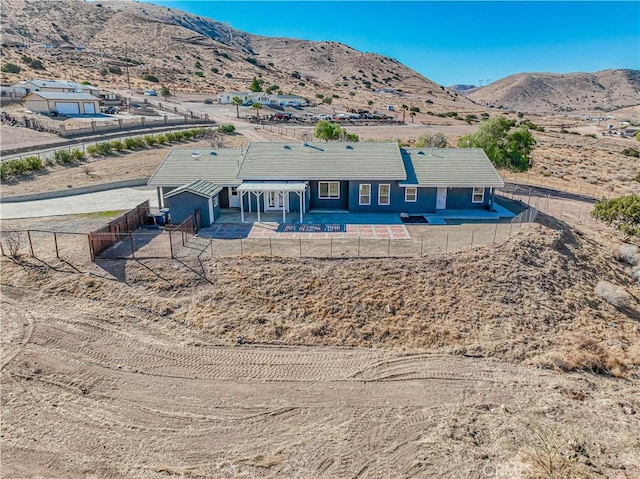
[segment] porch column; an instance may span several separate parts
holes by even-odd
[[[155,189],[157,189],[158,205],[159,208],[163,208],[163,202],[162,187],[159,186]]]
[[[258,221],[260,224],[261,220],[260,201],[260,196],[262,192],[258,192],[256,193],[257,207]]]
[[[286,209],[285,192],[278,192],[279,196],[281,193],[282,197],[282,208],[283,224],[287,223],[286,222]]]
[[[297,192],[299,197],[299,204],[300,208],[299,211],[300,223],[304,222],[303,221],[303,198],[304,192]]]
[[[494,187],[490,188],[491,195],[490,197],[490,201],[491,211],[495,210],[494,209]]]
[[[240,199],[241,217],[241,222],[243,223],[245,222],[244,215],[243,201],[244,191],[241,191],[240,194]]]

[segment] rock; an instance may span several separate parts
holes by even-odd
[[[394,315],[396,314],[396,310],[393,306],[388,304],[386,307],[386,312],[389,314]]]

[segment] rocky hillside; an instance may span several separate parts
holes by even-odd
[[[523,73],[509,76],[488,85],[474,89],[466,94],[469,98],[483,105],[488,104],[497,107],[501,106],[519,111],[540,113],[551,112],[568,112],[609,111],[634,105],[640,104],[640,70],[605,70],[600,72],[563,74],[543,73]]]
[[[171,88],[213,93],[224,90],[246,90],[252,76],[262,77],[265,87],[315,98],[317,93],[327,97],[348,99],[356,104],[365,104],[382,89],[391,91],[383,94],[395,97],[397,92],[402,96],[431,100],[435,106],[467,108],[474,106],[472,102],[437,84],[391,58],[376,54],[360,52],[346,45],[331,41],[317,42],[292,39],[263,37],[236,30],[223,23],[170,8],[136,2],[118,1],[85,2],[80,0],[62,0],[54,2],[15,0],[2,0],[2,64],[13,63],[21,67],[19,74],[2,73],[2,82],[7,83],[30,77],[70,78],[80,81],[123,87],[127,86],[126,71],[128,67],[132,88],[152,87],[154,77]],[[24,54],[41,62],[43,69],[36,69],[22,58]],[[16,47],[23,44],[30,45],[25,52]]]

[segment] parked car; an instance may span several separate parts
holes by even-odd
[[[274,117],[275,119],[280,120],[288,120],[296,118],[294,117],[296,116],[289,112],[279,112],[274,115]]]
[[[208,98],[204,100],[204,104],[213,104],[213,100],[209,98]]]

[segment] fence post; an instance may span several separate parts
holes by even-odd
[[[446,238],[445,250],[445,254],[449,253],[448,252],[449,233],[447,233]]]
[[[357,255],[359,258],[360,254],[360,236],[358,236],[357,251]]]
[[[182,245],[185,246],[185,238],[184,231],[181,230],[181,235]]]
[[[510,222],[509,237],[511,237],[512,233],[513,222],[513,218]]]
[[[88,237],[89,249],[90,256],[91,262],[95,262],[96,256],[95,257],[95,252],[93,247],[92,234],[90,233],[86,236]]]
[[[54,230],[53,234],[54,236],[54,241],[56,252],[56,256],[58,259],[60,258],[59,253],[59,251],[57,239],[57,234]]]
[[[172,233],[170,229],[168,232],[169,233],[169,237],[170,249],[171,259],[175,258],[174,257],[172,241]]]
[[[420,256],[421,259],[423,256],[423,247],[424,239],[424,235],[422,235],[421,238]]]
[[[471,247],[473,247],[474,241],[474,236],[475,230],[476,229],[472,230],[471,241]]]
[[[530,201],[532,193],[532,187],[530,187],[529,196],[528,195],[527,205],[530,205]]]
[[[330,237],[330,258],[332,258],[333,257],[332,252],[333,251],[332,244],[333,237]]]
[[[495,227],[493,240],[493,244],[495,244],[496,240],[498,224],[497,222],[495,225]]]
[[[271,258],[273,258],[272,242],[272,238],[270,236],[269,239],[270,255]]]
[[[213,239],[210,240],[210,244],[212,259],[214,258],[213,240]]]
[[[388,246],[387,257],[390,257],[390,251],[391,237],[389,237],[388,240]]]
[[[132,233],[130,232],[129,231],[129,235],[131,251],[132,259],[135,259],[134,250],[134,246]]]
[[[34,257],[34,253],[29,229],[28,231],[27,229],[28,241],[29,241],[30,253],[31,257]]]

